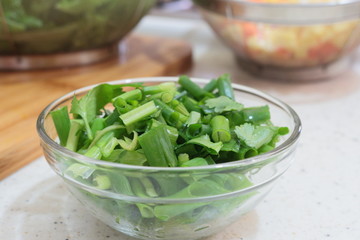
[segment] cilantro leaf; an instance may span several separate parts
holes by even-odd
[[[205,106],[209,107],[210,108],[214,108],[214,110],[216,113],[220,113],[230,111],[241,111],[243,108],[243,104],[236,102],[228,97],[224,96],[220,96],[220,97],[208,99],[205,102]]]
[[[100,109],[104,107],[108,103],[109,103],[114,96],[118,91],[119,86],[107,84],[102,84],[97,86],[91,90],[84,96],[79,100],[74,96],[72,102],[72,107],[70,112],[79,115],[84,121],[86,131],[90,140],[94,138],[90,127],[90,123],[95,119]]]
[[[206,134],[199,137],[195,138],[194,138],[186,142],[185,144],[193,144],[203,146],[209,153],[214,155],[219,153],[223,145],[222,142],[219,142],[215,143],[211,142],[209,135]]]
[[[240,148],[240,146],[238,142],[234,139],[231,139],[229,142],[223,143],[223,145],[221,149],[221,151],[234,152],[239,152]]]
[[[258,149],[259,148],[265,144],[269,143],[272,139],[273,137],[276,133],[271,127],[265,126],[255,126],[251,124],[247,123],[244,124],[240,126],[235,127],[234,131],[238,138],[244,142],[247,146]]]

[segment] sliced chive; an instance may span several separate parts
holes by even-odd
[[[213,92],[218,86],[217,79],[213,79],[207,83],[203,88],[205,91],[209,92]]]
[[[129,151],[133,151],[137,149],[138,147],[138,133],[135,131],[133,131],[133,139],[132,139],[125,137],[122,139],[118,140],[119,145],[124,149]]]
[[[148,197],[148,194],[147,196],[146,191],[143,185],[139,179],[137,178],[131,178],[131,181],[130,181],[132,192],[133,192],[135,196],[146,198]]]
[[[134,109],[135,107],[128,103],[125,99],[121,98],[117,98],[113,103],[114,106],[119,113],[119,115],[122,114],[124,114]]]
[[[180,76],[179,80],[178,81],[182,88],[186,90],[189,94],[193,96],[195,99],[200,100],[204,97],[210,94],[211,93],[209,93],[203,89],[198,85],[192,81],[189,77],[185,76]]]
[[[150,123],[150,127],[149,129],[155,128],[159,126],[160,125],[165,125],[166,129],[170,139],[170,140],[174,147],[176,144],[177,138],[178,140],[179,133],[177,129],[177,128],[167,125],[165,124],[167,123],[163,123],[154,119],[152,119]]]
[[[96,175],[93,179],[94,184],[95,182],[95,187],[102,190],[110,189],[111,187],[111,181],[108,176],[104,175]]]
[[[96,146],[100,147],[98,148],[103,148],[113,137],[114,139],[115,133],[112,131],[108,131],[110,132],[106,132],[96,143]]]
[[[221,115],[216,115],[218,116],[213,117],[211,121],[210,120],[210,124],[212,128],[212,133],[211,138],[212,136],[213,141],[218,142],[229,142],[231,139],[231,135],[229,127],[229,122],[227,118]]]
[[[158,193],[157,193],[153,184],[149,178],[145,177],[146,178],[141,178],[140,180],[143,185],[146,192],[149,197],[157,197],[158,195]]]
[[[153,209],[154,208],[150,206],[142,203],[137,203],[136,205],[138,208],[142,217],[145,218],[153,218],[154,216]]]
[[[192,159],[181,164],[180,167],[189,167],[200,166],[204,166],[208,165],[208,164],[207,160],[203,158],[198,157],[193,159]]]
[[[285,135],[289,133],[290,131],[288,127],[279,127],[278,130],[278,134],[281,135]]]
[[[91,158],[97,159],[101,159],[102,156],[100,148],[96,146],[92,146],[94,147],[89,148],[85,153],[84,155]]]
[[[258,149],[258,151],[261,155],[261,153],[265,153],[270,151],[274,149],[274,147],[270,145],[264,145]]]
[[[150,166],[173,167],[177,166],[177,159],[173,149],[173,147],[166,129],[167,128],[163,125],[158,126],[158,127],[151,129],[147,132],[141,135],[138,140],[141,147],[142,148]]]
[[[132,125],[133,124],[144,119],[149,116],[153,114],[157,111],[157,108],[154,102],[155,101],[150,101],[124,114],[120,115],[120,118],[126,126]]]
[[[71,165],[65,170],[66,175],[71,173],[76,179],[76,177],[80,177],[84,179],[88,179],[93,174],[95,170],[94,167],[93,167],[78,163],[75,163]]]
[[[169,104],[171,107],[172,108],[176,111],[186,116],[189,116],[189,113],[185,106],[179,101],[177,100],[172,100]]]
[[[57,132],[59,137],[60,143],[60,145],[65,146],[67,141],[70,129],[70,120],[67,106],[64,106],[60,108],[56,110],[55,110],[50,113],[52,118]]]
[[[163,102],[157,99],[153,100],[156,104],[161,110],[162,114],[165,119],[169,124],[178,128],[179,128],[184,124],[187,119],[188,118],[184,115],[176,111],[169,106]]]
[[[178,161],[180,166],[184,164],[186,162],[190,160],[189,157],[189,155],[185,153],[182,153],[178,155]]]
[[[109,157],[114,150],[115,148],[118,144],[118,140],[114,137],[110,139],[101,149],[102,157],[105,158]]]
[[[259,123],[265,122],[269,120],[270,120],[270,113],[269,108],[267,105],[265,106],[246,108],[241,111],[243,115],[244,121],[256,124]]]
[[[114,102],[118,99],[120,98],[126,101],[133,100],[141,100],[143,97],[142,91],[139,89],[136,89],[129,91],[122,94],[112,99],[112,102]]]
[[[144,86],[143,89],[144,94],[147,95],[151,95],[163,92],[176,92],[176,86],[174,82],[165,82],[167,83],[163,83],[156,85]]]
[[[231,99],[235,100],[234,92],[232,87],[231,84],[231,80],[229,74],[225,74],[221,76],[217,79],[217,82],[219,91],[219,95],[222,96],[226,96],[230,98]]]
[[[77,151],[80,136],[79,131],[81,131],[83,129],[84,125],[84,121],[80,119],[74,119],[70,120],[70,130],[68,136],[67,142],[65,147],[70,150],[73,151]]]
[[[122,125],[116,124],[109,126],[97,132],[94,138],[89,146],[89,148],[90,148],[96,144],[102,137],[104,135],[109,132],[113,131],[117,131],[126,128]]]
[[[191,98],[187,96],[183,96],[185,97],[181,97],[183,98],[181,99],[183,104],[188,111],[188,112],[195,111],[200,113],[202,112],[202,108],[200,107],[198,102]]]

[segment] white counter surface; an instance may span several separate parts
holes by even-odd
[[[360,71],[360,48],[355,55],[354,66],[339,78],[313,83],[287,83],[256,79],[244,73],[237,67],[232,52],[223,46],[203,22],[196,20],[165,19],[160,17],[148,16],[137,28],[135,32],[183,39],[193,43],[194,67],[188,74],[194,77],[215,77],[223,73],[230,73],[233,77],[233,81],[263,90],[285,101],[297,111],[303,123],[303,132],[299,143],[295,161],[291,167],[282,177],[270,194],[259,204],[257,208],[220,233],[206,240],[216,240],[360,240],[360,234]],[[0,182],[0,240],[129,240],[129,238],[108,227],[91,216],[68,192],[61,181],[49,167],[42,157]]]

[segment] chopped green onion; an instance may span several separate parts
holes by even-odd
[[[157,108],[154,102],[152,101],[150,101],[122,115],[120,115],[120,118],[126,126],[128,126],[133,124],[144,119],[145,118],[153,114],[157,111]]]
[[[118,98],[119,99],[120,98],[127,101],[132,100],[141,100],[143,97],[142,91],[139,89],[134,89],[134,90],[126,92],[112,99],[112,102],[116,102]]]
[[[102,155],[100,148],[98,146],[94,146],[90,148],[89,148],[84,155],[90,158],[99,159],[101,159]]]
[[[95,137],[91,143],[89,147],[90,148],[96,144],[99,140],[100,139],[106,134],[109,132],[123,129],[126,128],[122,125],[116,124],[109,126],[101,130],[96,133]]]
[[[156,104],[161,110],[162,114],[165,119],[169,124],[178,128],[182,126],[185,122],[187,119],[188,118],[184,115],[176,111],[166,104],[159,100],[155,99],[154,101]]]
[[[231,85],[231,82],[229,74],[225,74],[221,76],[217,79],[217,82],[219,91],[219,95],[221,96],[225,96],[230,98],[231,99],[235,100],[234,93],[233,89]]]
[[[212,137],[213,141],[218,142],[224,142],[222,143],[229,142],[231,139],[231,135],[229,127],[229,122],[227,118],[221,115],[216,115],[218,116],[213,117],[211,121],[210,120],[210,124],[212,128]]]
[[[79,132],[79,131],[83,129],[84,125],[84,121],[80,119],[74,119],[70,120],[70,129],[66,143],[66,148],[67,148],[72,151],[77,151],[78,144],[80,135]]]
[[[154,128],[160,125],[164,125],[165,126],[171,142],[174,147],[175,145],[179,135],[177,128],[167,125],[158,121],[154,119],[152,119],[150,123],[150,129]]]
[[[163,92],[176,92],[176,86],[174,82],[168,82],[164,83],[161,83],[157,85],[145,86],[143,87],[143,91],[145,95],[151,94],[149,95],[151,95]]]
[[[188,161],[185,161],[187,162],[181,164],[180,167],[186,167],[203,166],[208,165],[208,163],[206,159],[202,158],[198,158],[200,157],[192,159]]]
[[[241,160],[273,150],[284,134],[290,133],[289,128],[276,126],[270,120],[269,106],[247,107],[235,100],[229,75],[224,75],[212,80],[202,87],[185,76],[181,76],[178,81],[179,87],[173,82],[149,86],[145,86],[141,83],[117,85],[100,84],[79,99],[73,98],[70,114],[65,107],[50,112],[61,144],[71,150],[91,158],[121,164],[143,166],[139,170],[129,168],[125,171],[110,165],[100,167],[86,163],[75,163],[75,158],[60,159],[65,168],[65,175],[83,184],[122,195],[126,200],[103,198],[93,193],[85,193],[94,204],[99,204],[106,214],[110,214],[116,222],[125,222],[139,226],[139,230],[150,227],[165,226],[184,223],[189,224],[206,221],[207,213],[225,216],[251,197],[253,193],[216,201],[204,201],[200,203],[187,203],[157,204],[152,199],[175,199],[200,198],[230,193],[254,185],[246,175],[251,168],[245,167],[233,174],[213,167],[214,172],[204,171],[195,172],[182,170],[162,172],[150,167],[198,167]],[[141,203],[127,199],[127,196],[149,199]],[[256,165],[257,169],[273,159],[269,159],[263,163]],[[130,91],[124,92],[122,87],[132,87]],[[196,228],[195,231],[203,230],[207,226]]]
[[[189,155],[185,153],[182,153],[178,155],[178,161],[180,166],[184,164],[185,162],[189,161]]]
[[[269,119],[270,121],[270,114],[269,107],[267,106],[259,106],[261,107],[256,107],[246,108],[242,110],[244,121],[256,124],[268,121]]]
[[[105,158],[109,157],[114,150],[117,145],[119,144],[117,139],[114,137],[113,137],[100,149],[102,154],[102,157]]]
[[[179,101],[174,99],[175,100],[172,100],[169,104],[171,107],[172,108],[176,111],[186,116],[189,116],[189,113],[185,106],[180,102]],[[163,102],[165,102],[164,100]]]
[[[177,166],[177,159],[175,154],[168,134],[165,125],[161,125],[157,127],[152,129],[140,136],[138,140],[142,148],[150,166],[173,167]]]
[[[137,149],[138,145],[138,133],[135,131],[133,131],[133,139],[127,138],[125,135],[123,139],[118,140],[120,146],[124,149],[129,151],[133,151]]]
[[[218,87],[218,83],[217,79],[213,79],[207,83],[203,88],[204,90],[208,92],[212,92]]]
[[[140,212],[142,217],[145,218],[153,218],[154,216],[153,208],[150,206],[145,204],[139,203],[136,204],[136,205],[138,208]]]
[[[60,108],[56,110],[55,110],[50,113],[52,118],[57,132],[59,137],[60,143],[60,145],[65,146],[67,141],[70,129],[70,119],[68,115],[68,110],[67,106],[64,106]],[[72,151],[76,151],[76,148],[75,150]]]
[[[94,184],[95,182],[95,187],[99,189],[104,190],[111,188],[111,182],[108,176],[104,175],[96,175],[93,179]]]
[[[186,96],[184,96],[180,99],[182,100],[183,104],[185,107],[189,112],[193,111],[201,113],[202,112],[202,108],[199,106],[198,102],[191,98]]]
[[[181,86],[196,99],[199,100],[206,96],[210,95],[212,95],[200,87],[186,76],[180,76],[179,81],[178,81]]]
[[[80,177],[84,179],[88,179],[93,173],[95,170],[95,168],[90,166],[85,165],[83,164],[75,163],[71,165],[65,170],[66,175],[67,174],[71,173],[75,178]]]

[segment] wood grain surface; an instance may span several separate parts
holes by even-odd
[[[0,180],[4,178],[28,163],[41,156],[42,152],[35,126],[38,115],[47,104],[66,93],[81,87],[101,82],[127,78],[154,76],[164,76],[177,75],[185,72],[191,65],[191,47],[188,43],[177,40],[146,36],[132,35],[121,44],[118,56],[103,62],[87,66],[61,69],[17,72],[0,72],[0,107],[1,111],[0,130]]]

